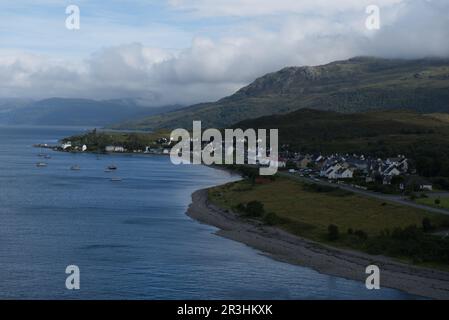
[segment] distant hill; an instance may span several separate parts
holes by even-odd
[[[316,67],[289,67],[262,77],[230,96],[216,102],[198,104],[169,113],[152,116],[131,122],[115,125],[114,128],[131,128],[148,129],[190,127],[193,120],[202,120],[204,127],[225,127],[240,121],[266,115],[283,114],[304,108],[345,112],[358,112],[376,109],[390,109],[405,108],[425,113],[436,112],[449,112],[449,59],[396,60],[360,57]]]
[[[19,99],[6,99],[0,100],[0,124],[39,125],[78,125],[103,126],[118,122],[159,114],[180,108],[180,106],[150,107],[146,107],[141,105],[138,100],[130,99],[105,100],[101,101],[85,99],[76,99],[52,98],[38,101]]]

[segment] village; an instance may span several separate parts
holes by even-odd
[[[277,162],[277,166],[280,170],[296,176],[334,183],[346,183],[358,188],[385,193],[407,193],[432,191],[434,187],[431,182],[419,176],[413,166],[413,161],[408,159],[405,155],[397,155],[393,157],[385,158],[353,154],[343,154],[301,153],[284,150],[280,152]],[[136,144],[132,146],[128,143],[114,143],[102,145],[100,149],[93,149],[87,145],[79,142],[63,141],[57,149],[68,152],[87,152],[91,151],[107,153],[133,153],[144,154],[169,155],[174,143],[170,138],[159,136],[145,144]],[[259,167],[269,166],[266,160],[258,158],[256,162]],[[246,149],[245,161],[248,161],[248,153]],[[203,145],[208,144],[203,141]]]
[[[353,154],[351,155],[332,154],[327,156],[320,154],[313,155],[313,154],[288,153],[283,155],[279,160],[279,165],[292,174],[296,174],[302,177],[309,177],[313,179],[320,179],[335,183],[346,181],[357,187],[364,189],[369,189],[370,187],[375,191],[390,193],[400,193],[408,191],[412,192],[425,191],[432,191],[433,187],[432,183],[423,178],[416,175],[416,170],[410,165],[410,161],[404,155],[400,155],[384,159]]]

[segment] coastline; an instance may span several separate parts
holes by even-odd
[[[404,264],[383,256],[373,256],[360,252],[332,247],[292,235],[278,228],[264,225],[256,221],[243,220],[233,212],[219,208],[208,201],[208,188],[193,192],[192,197],[192,202],[189,206],[186,215],[202,223],[214,226],[219,229],[216,234],[223,237],[243,243],[262,252],[268,256],[276,260],[313,269],[321,273],[358,281],[364,283],[366,279],[365,268],[372,264],[379,266],[381,273],[381,286],[400,290],[415,295],[435,299],[449,299],[449,272],[439,271],[433,269]]]

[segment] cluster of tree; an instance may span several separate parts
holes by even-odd
[[[143,133],[129,133],[107,132],[99,132],[95,129],[85,134],[66,138],[62,141],[71,141],[73,145],[77,145],[79,146],[86,145],[89,151],[104,151],[106,146],[121,146],[128,150],[145,150],[146,146],[150,146],[163,145],[154,139],[154,137],[149,134]]]
[[[424,230],[415,226],[411,226],[403,229],[399,228],[394,230],[392,233],[386,232],[375,238],[368,241],[366,245],[368,252],[375,254],[384,253],[393,256],[401,256],[410,258],[416,262],[430,262],[449,263],[449,239],[446,239],[426,233]]]
[[[328,226],[328,232],[327,237],[329,241],[336,241],[340,239],[341,237],[340,232],[338,226],[332,224]],[[353,236],[357,237],[357,238],[362,240],[366,240],[368,239],[368,235],[365,231],[361,230],[355,230],[355,232],[352,228],[348,228],[347,235],[352,237]]]
[[[227,169],[234,171],[238,173],[244,178],[248,180],[252,183],[255,183],[256,179],[261,177],[260,174],[260,170],[259,168],[254,166],[241,165],[237,165],[233,164],[235,165],[225,165]],[[277,176],[264,176],[265,179],[275,180]]]
[[[235,209],[245,217],[257,219],[261,219],[263,223],[272,226],[287,223],[288,220],[280,217],[273,212],[266,212],[263,204],[259,201],[252,201],[245,204],[241,203],[237,205]]]
[[[347,245],[361,249],[371,254],[382,254],[397,257],[405,257],[417,262],[424,262],[449,263],[449,240],[429,233],[435,229],[429,218],[423,218],[421,228],[414,225],[403,228],[396,228],[391,232],[387,230],[375,236],[369,237],[367,233],[362,230],[355,230],[349,229],[346,236],[342,236],[337,225],[329,225],[328,229],[327,238],[330,241],[336,241],[340,240]]]
[[[257,218],[262,217],[265,213],[264,204],[259,201],[252,201],[246,204],[240,203],[236,206],[237,210],[245,216],[251,218]]]

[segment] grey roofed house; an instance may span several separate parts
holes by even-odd
[[[400,174],[401,172],[398,168],[396,164],[392,164],[386,168],[383,172],[382,174],[385,176],[395,176]]]
[[[433,189],[433,185],[431,182],[424,178],[419,176],[414,175],[410,175],[405,178],[404,183],[405,187],[410,188],[408,187],[413,187],[414,190],[425,190],[430,191]]]
[[[367,161],[356,158],[350,158],[352,159],[347,159],[346,162],[352,166],[355,167],[360,170],[364,170],[368,168],[368,163]]]

